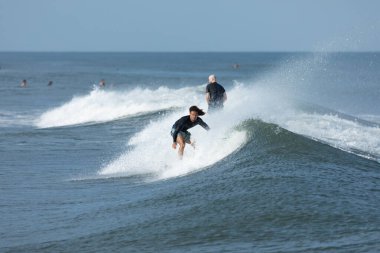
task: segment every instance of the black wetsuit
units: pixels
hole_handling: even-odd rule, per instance
[[[225,89],[221,85],[216,82],[212,83],[209,83],[206,87],[206,93],[209,93],[210,98],[208,106],[208,109],[209,111],[215,109],[222,109],[223,107],[224,97]]]
[[[187,132],[188,129],[193,127],[199,124],[200,125],[205,129],[208,130],[210,129],[208,125],[199,117],[198,116],[195,122],[192,122],[189,115],[181,117],[179,120],[176,121],[172,127],[172,131],[171,133],[173,138],[173,142],[176,142],[177,137],[179,132]]]

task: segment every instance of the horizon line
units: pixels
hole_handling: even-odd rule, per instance
[[[282,51],[278,50],[268,51],[261,50],[263,51],[78,51],[37,51],[39,50],[33,51],[19,50],[1,51],[0,49],[0,53],[169,53],[167,54],[174,53],[380,53],[380,51],[363,50],[351,51],[332,51],[334,50],[328,51],[310,51],[304,50],[294,51],[286,50]]]

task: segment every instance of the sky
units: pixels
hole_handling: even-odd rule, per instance
[[[287,51],[295,52],[306,51],[380,51],[380,0],[193,0],[189,1],[181,0],[0,0],[0,51],[6,51],[89,52],[258,52]]]

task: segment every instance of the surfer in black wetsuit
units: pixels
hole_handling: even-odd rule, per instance
[[[208,79],[209,79],[209,83],[206,87],[206,101],[208,104],[208,113],[222,109],[223,107],[224,102],[227,100],[227,96],[224,87],[218,83],[217,83],[215,75],[210,75]]]
[[[187,143],[193,145],[195,144],[190,141],[191,134],[187,130],[197,125],[201,125],[204,129],[209,130],[209,126],[199,117],[205,114],[203,111],[196,106],[191,106],[189,109],[189,115],[182,117],[176,121],[172,127],[171,134],[173,138],[172,149],[176,149],[178,143],[179,147],[178,154],[180,159],[182,159],[184,151],[185,145]]]

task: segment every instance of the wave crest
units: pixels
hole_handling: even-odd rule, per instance
[[[149,89],[135,88],[130,91],[117,91],[97,89],[92,90],[89,94],[82,96],[75,97],[70,101],[56,108],[54,108],[44,113],[35,121],[35,125],[39,128],[58,127],[90,123],[105,122],[128,116],[173,108],[187,106],[187,104],[197,102],[196,95],[200,90],[193,88],[171,89],[164,87],[160,87],[157,89]]]

